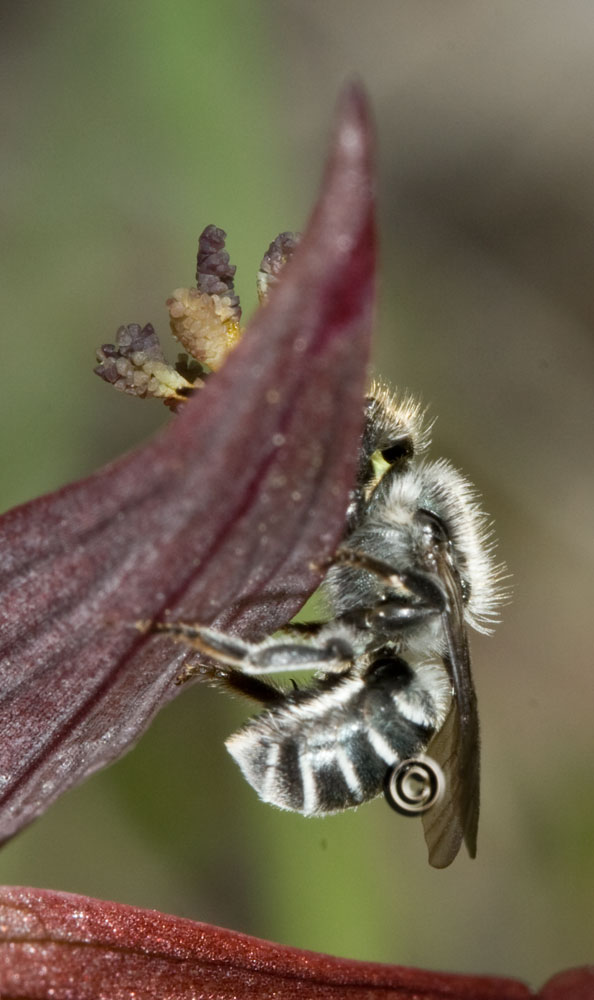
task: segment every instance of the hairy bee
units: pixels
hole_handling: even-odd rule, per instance
[[[421,406],[409,396],[399,399],[381,385],[373,385],[366,403],[366,417],[356,484],[349,507],[346,535],[322,586],[331,620],[306,626],[292,626],[259,643],[249,643],[204,626],[161,622],[151,627],[187,643],[224,666],[215,677],[226,688],[260,701],[265,711],[248,721],[225,745],[263,801],[307,815],[325,815],[358,805],[384,792],[394,805],[394,778],[403,762],[415,762],[426,753],[429,774],[444,776],[445,791],[422,816],[431,864],[441,868],[451,863],[464,840],[471,856],[475,856],[479,806],[479,728],[476,698],[471,673],[466,626],[489,633],[501,601],[501,568],[494,565],[492,537],[472,485],[445,460],[426,461],[429,433]],[[288,690],[263,679],[268,674],[314,669],[314,678],[306,687]]]

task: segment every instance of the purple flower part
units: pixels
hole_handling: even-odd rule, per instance
[[[235,308],[235,314],[238,322],[241,316],[238,296],[234,295],[234,279],[236,267],[230,264],[229,254],[225,249],[226,233],[221,229],[213,225],[208,225],[203,231],[199,238],[196,278],[198,291],[211,295],[216,294],[221,296],[225,295],[231,297]]]
[[[300,234],[289,232],[283,232],[271,243],[261,262],[257,278],[258,295],[261,302],[266,301],[271,287],[276,285],[284,268],[294,254],[300,240]]]
[[[318,584],[342,534],[348,497],[353,484],[361,426],[374,292],[375,252],[371,154],[372,136],[366,100],[359,88],[349,87],[342,99],[322,191],[303,240],[268,306],[258,312],[224,366],[156,438],[87,478],[7,513],[0,521],[0,839],[4,841],[42,812],[63,792],[122,754],[134,743],[160,707],[178,692],[173,682],[191,653],[163,637],[139,633],[135,621],[166,617],[209,623],[255,637],[286,623]]]
[[[294,254],[300,239],[300,235],[290,232],[283,232],[277,236],[270,245],[261,262],[260,269],[270,275],[279,275],[286,263]]]
[[[154,396],[162,398],[169,403],[182,399],[181,393],[191,389],[191,386],[178,371],[167,364],[157,335],[151,323],[142,328],[138,323],[120,327],[117,331],[115,344],[105,344],[96,352],[99,363],[94,372],[105,381],[121,391],[140,397]]]
[[[520,981],[499,977],[449,974],[381,964],[353,961],[277,945],[238,933],[155,912],[64,893],[11,887],[0,889],[0,996],[40,1000],[94,1000],[103,996],[113,1000],[128,1000],[132,996],[145,1000],[271,1000],[474,1000],[528,1000],[535,995]],[[565,1000],[582,1000],[588,993],[553,994]]]

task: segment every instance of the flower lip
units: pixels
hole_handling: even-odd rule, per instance
[[[0,993],[9,996],[18,995],[42,998],[65,996],[77,1000],[106,996],[116,1000],[136,994],[148,1000],[165,997],[187,1000],[216,995],[221,1000],[254,1000],[269,996],[282,1000],[308,996],[309,1000],[370,1000],[409,1000],[413,996],[421,1000],[527,1000],[534,995],[523,983],[508,978],[433,972],[390,965],[342,959],[275,944],[216,927],[137,908],[64,893],[11,887],[0,889]],[[562,996],[572,1000],[571,991]],[[576,1000],[587,995],[576,993]]]
[[[321,194],[302,241],[265,308],[258,311],[228,361],[159,436],[87,478],[7,513],[0,521],[0,774],[7,776],[0,790],[0,840],[5,840],[45,809],[58,795],[122,754],[133,744],[159,708],[176,693],[173,681],[188,654],[164,640],[137,633],[135,620],[178,616],[260,635],[288,621],[320,580],[320,568],[339,542],[357,455],[372,315],[375,258],[370,121],[361,89],[350,87],[342,100]]]

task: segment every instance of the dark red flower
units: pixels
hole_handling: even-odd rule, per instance
[[[140,634],[133,624],[139,619],[160,619],[166,614],[261,635],[288,621],[321,579],[321,567],[339,542],[357,454],[373,304],[375,254],[370,121],[362,92],[351,87],[342,102],[322,192],[301,243],[268,305],[259,311],[225,365],[157,438],[91,476],[7,513],[0,522],[0,840],[5,840],[43,811],[61,793],[126,751],[176,689],[173,682],[189,652],[161,638]]]
[[[527,1000],[533,994],[520,982],[494,977],[452,975],[346,960],[285,947],[211,926],[119,904],[102,902],[74,895],[40,890],[9,888],[0,891],[0,996],[60,1000],[130,1000],[187,1000],[255,1000],[301,998],[309,1000],[373,1000],[439,1000]]]
[[[271,943],[216,927],[137,908],[64,893],[22,888],[0,888],[0,996],[25,1000],[193,1000],[355,1000],[525,1000],[537,996],[545,1000],[589,1000],[594,994],[594,968],[573,969],[555,977],[537,995],[517,980],[499,977],[450,974],[336,958]]]

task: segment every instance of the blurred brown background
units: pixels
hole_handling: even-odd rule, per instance
[[[594,320],[594,9],[589,2],[446,0],[257,0],[49,2],[2,3],[2,131],[6,144],[0,187],[5,242],[2,250],[1,503],[5,508],[81,476],[142,439],[168,418],[164,408],[118,396],[91,374],[95,348],[125,322],[150,320],[166,334],[165,299],[174,287],[192,282],[197,234],[210,221],[226,228],[246,313],[255,303],[255,274],[262,252],[279,230],[303,227],[319,181],[333,107],[341,84],[355,73],[366,83],[375,111],[379,143],[382,279],[375,368],[390,381],[420,392],[438,418],[432,455],[447,455],[477,483],[497,524],[501,553],[513,575],[514,598],[495,637],[472,642],[484,740],[483,806],[478,860],[461,858],[445,873],[428,869],[420,828],[394,816],[381,800],[342,817],[309,822],[260,805],[223,749],[223,740],[246,714],[242,706],[204,688],[187,691],[160,716],[133,754],[72,793],[0,853],[0,881],[66,889],[167,910],[315,950],[435,968],[511,973],[537,984],[559,968],[593,960],[594,855],[592,621],[592,388]]]

